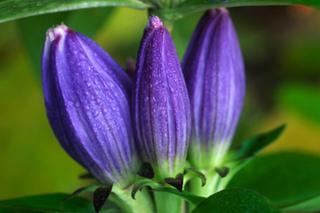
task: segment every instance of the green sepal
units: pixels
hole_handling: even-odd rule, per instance
[[[154,187],[158,187],[158,184],[157,183],[150,179],[142,179],[138,181],[134,184],[134,185],[132,189],[131,196],[134,200],[135,198],[135,194],[136,194],[138,190],[140,190],[145,186],[149,186],[153,188]]]
[[[190,203],[190,204],[197,205],[206,199],[207,198],[203,197],[197,196],[191,193],[184,190],[181,191],[183,192],[178,192],[178,191],[172,188],[168,188],[166,187],[164,188],[158,188],[150,190],[153,191],[157,193],[160,192],[164,192],[173,194],[178,196],[182,198],[186,201]]]
[[[220,191],[210,196],[200,203],[191,213],[223,213],[221,212],[236,213],[258,212],[261,213],[280,213],[280,210],[276,208],[276,206],[269,200],[263,196],[252,190],[246,189],[236,188],[228,189]]]
[[[112,190],[112,186],[114,185],[109,185],[111,186],[102,186],[96,189],[93,194],[93,203],[95,210],[96,213],[98,213],[101,209],[107,200]]]
[[[205,186],[206,182],[207,179],[206,179],[205,175],[201,172],[191,168],[187,168],[189,169],[186,169],[186,172],[184,176],[184,184],[186,184],[191,178],[196,177],[200,179],[201,181],[201,185],[202,187]]]
[[[184,177],[182,173],[178,173],[180,174],[177,174],[175,178],[169,177],[164,179],[166,183],[172,186],[181,192],[182,192],[183,184],[183,179]]]
[[[144,162],[139,169],[139,172],[138,170],[137,175],[139,175],[141,177],[147,178],[149,179],[154,178],[154,171],[150,163],[146,162]]]
[[[215,170],[221,178],[222,178],[226,177],[229,172],[229,168],[227,167],[223,167],[225,166],[221,167],[218,167],[220,168],[216,167]]]

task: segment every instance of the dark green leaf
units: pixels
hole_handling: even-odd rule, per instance
[[[250,6],[250,5],[254,6],[259,5],[281,5],[300,4],[304,4],[314,6],[318,6],[320,5],[319,1],[315,0],[251,0],[249,1],[241,0],[195,0],[186,0],[183,5],[203,5],[201,6],[216,4],[221,4],[229,6]]]
[[[93,203],[96,213],[98,213],[101,209],[105,203],[110,194],[112,189],[112,185],[109,186],[101,187],[100,187],[95,190],[93,194]]]
[[[75,197],[67,202],[59,203],[69,195],[66,194],[53,194],[49,195],[44,195],[28,197],[9,200],[0,201],[0,213],[35,213],[44,212],[49,213],[66,212],[71,213],[75,212],[80,213],[94,213],[94,209],[92,204],[93,203],[89,201],[79,197]]]
[[[227,189],[214,194],[210,196],[198,205],[192,212],[193,213],[242,213],[253,212],[258,213],[280,213],[280,211],[266,198],[254,191],[247,189],[235,188],[233,189]]]
[[[165,182],[179,190],[181,192],[182,192],[183,184],[183,175],[184,174],[180,173],[178,174],[177,174],[175,178],[169,177],[164,179],[165,181]]]
[[[98,7],[109,6],[121,6],[130,7],[138,9],[145,9],[151,6],[147,4],[140,0],[93,0],[89,1],[85,0],[62,0],[58,1],[50,0],[36,0],[32,1],[20,0],[8,0],[0,2],[0,22],[2,22],[20,18],[36,15],[55,12],[71,10],[86,8]]]
[[[302,5],[313,6],[320,9],[320,0],[249,0],[251,1],[245,0],[186,0],[180,7],[176,8],[165,9],[158,11],[151,11],[154,13],[168,20],[176,20],[182,18],[187,15],[197,11],[205,10],[213,8],[224,7],[250,6],[255,6],[278,5]]]
[[[319,212],[320,210],[320,195],[309,199],[305,201],[300,202],[296,204],[283,208],[282,209],[283,211],[304,212]]]
[[[283,125],[269,132],[254,136],[248,139],[242,143],[238,152],[237,152],[232,156],[230,158],[231,161],[243,158],[250,157],[251,157],[257,154],[265,147],[273,142],[281,135],[284,130],[286,125]]]
[[[250,188],[264,195],[274,202],[279,207],[286,207],[300,203],[320,195],[320,186],[319,182],[320,178],[320,158],[312,155],[297,153],[280,153],[272,155],[257,157],[251,161],[233,177],[227,186],[228,188],[239,187]]]
[[[182,193],[172,188],[156,188],[158,189],[154,189],[151,191],[160,192],[165,192],[169,193],[174,194],[182,198],[191,204],[196,205],[197,205],[206,199],[206,198],[198,196],[195,195],[189,192],[183,190]]]
[[[81,33],[91,38],[93,37],[113,11],[113,7],[107,7],[105,8],[96,8],[90,9],[80,10],[69,12],[63,12],[51,14],[47,14],[39,16],[31,17],[24,19],[19,20],[19,24],[22,37],[29,53],[30,58],[33,63],[36,73],[40,80],[41,72],[41,56],[47,29],[54,26],[62,23],[62,22],[72,29]]]

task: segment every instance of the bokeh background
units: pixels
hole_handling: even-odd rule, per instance
[[[40,68],[40,58],[46,30],[54,25],[64,22],[68,26],[92,38],[104,48],[120,64],[125,68],[128,58],[136,58],[141,37],[148,18],[148,12],[124,8],[96,8],[37,16],[3,23],[0,24],[0,170],[0,199],[9,199],[23,196],[62,192],[70,193],[74,190],[92,183],[87,180],[81,180],[77,177],[86,172],[67,155],[57,142],[47,121],[42,91]],[[320,12],[312,8],[301,6],[282,6],[280,7],[246,7],[229,9],[239,36],[246,67],[247,81],[247,91],[246,102],[234,141],[237,144],[250,136],[270,130],[284,123],[288,126],[280,139],[263,151],[261,155],[290,151],[313,154],[320,157]],[[198,12],[176,22],[173,37],[180,59],[182,59],[192,33],[202,13]]]

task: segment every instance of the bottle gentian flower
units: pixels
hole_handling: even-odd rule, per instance
[[[143,160],[150,163],[155,171],[155,180],[162,181],[166,177],[172,177],[183,171],[187,151],[191,125],[190,106],[186,86],[179,61],[173,42],[169,33],[165,28],[159,18],[155,16],[151,16],[145,29],[138,53],[137,64],[134,77],[134,87],[132,99],[132,113],[134,126],[134,130],[138,147]]]
[[[122,188],[133,182],[134,167],[135,160],[134,141],[129,104],[132,87],[132,82],[121,67],[97,44],[85,36],[68,28],[64,24],[48,30],[42,57],[42,76],[45,104],[49,121],[54,132],[61,145],[69,155],[85,168],[99,181],[103,184],[115,183]]]
[[[240,116],[244,101],[245,93],[245,81],[244,66],[240,48],[235,30],[227,10],[223,8],[209,10],[203,15],[195,30],[185,55],[182,66],[188,90],[190,100],[192,119],[192,127],[191,140],[189,150],[190,160],[196,167],[203,168],[212,168],[221,166],[224,157],[230,145]]]

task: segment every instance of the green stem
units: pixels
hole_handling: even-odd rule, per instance
[[[174,29],[174,21],[170,20],[167,20],[162,18],[163,25],[164,25],[167,30],[168,30],[171,35],[171,37]]]
[[[199,196],[206,197],[207,197],[216,192],[217,192],[218,188],[217,189],[220,179],[222,178],[213,170],[209,171],[203,172],[207,180],[206,185],[202,187],[201,186],[201,180],[199,179],[194,178],[190,180],[190,188],[191,192]]]
[[[110,200],[116,203],[121,209],[124,213],[151,213],[155,212],[153,202],[151,199],[149,192],[146,190],[141,190],[143,191],[137,193],[135,197],[135,201],[131,196],[132,186],[125,189],[122,189],[115,185],[114,184],[112,191],[115,194],[111,194],[114,196],[110,196]]]
[[[154,197],[156,205],[157,213],[181,213],[182,211],[182,199],[176,195],[171,194],[167,193],[159,192],[154,192]]]

